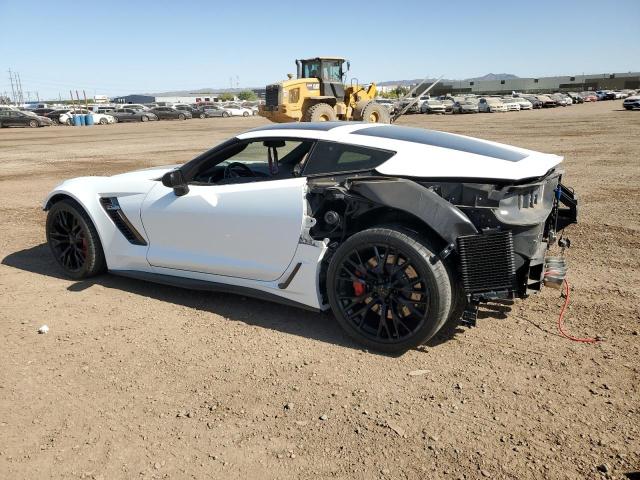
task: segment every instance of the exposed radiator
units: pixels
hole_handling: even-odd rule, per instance
[[[509,290],[515,289],[515,265],[512,235],[510,231],[463,236],[457,239],[461,265],[463,284],[466,293],[478,293]]]

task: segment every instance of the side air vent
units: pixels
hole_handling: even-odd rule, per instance
[[[135,245],[147,245],[146,241],[130,222],[122,210],[116,197],[102,197],[100,201],[104,209],[119,230],[129,242]]]
[[[468,293],[478,293],[511,290],[515,289],[515,267],[512,235],[510,231],[463,236],[457,238],[461,266],[464,290]]]

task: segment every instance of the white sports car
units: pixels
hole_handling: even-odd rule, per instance
[[[100,113],[91,112],[87,110],[77,110],[77,113],[85,115],[87,114],[91,114],[93,118],[94,124],[99,124],[104,125],[111,124],[115,123],[115,119],[112,115]],[[64,114],[60,115],[59,119],[59,123],[63,125],[71,125],[73,121],[73,117],[74,111],[70,110],[69,112]]]
[[[247,108],[238,106],[223,106],[224,111],[228,112],[231,116],[242,116],[246,117],[250,116],[255,115],[255,114],[252,109]]]
[[[130,277],[189,288],[244,294],[317,310],[331,309],[347,333],[370,348],[388,352],[404,351],[428,340],[449,320],[474,324],[479,302],[525,296],[541,288],[543,283],[562,284],[565,267],[563,259],[545,260],[548,247],[554,243],[560,230],[577,220],[577,202],[571,190],[561,185],[561,157],[448,133],[388,125],[358,123],[326,122],[270,125],[239,134],[182,165],[141,170],[109,177],[84,177],[68,180],[54,188],[44,201],[47,239],[53,256],[67,275],[77,280],[106,271]]]

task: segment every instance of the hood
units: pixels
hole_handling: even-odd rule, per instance
[[[137,170],[120,174],[114,175],[109,178],[118,182],[120,181],[143,180],[155,180],[161,177],[167,172],[175,169],[181,165],[179,163],[174,165],[153,167],[145,169]]]

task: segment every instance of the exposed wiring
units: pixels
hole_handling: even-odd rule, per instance
[[[568,339],[576,342],[585,343],[589,343],[593,344],[598,342],[598,338],[581,338],[575,337],[567,333],[563,328],[564,324],[564,315],[567,307],[569,303],[570,297],[569,292],[570,290],[568,281],[564,278],[563,284],[564,286],[565,300],[559,315],[557,324],[560,334],[564,337]]]

